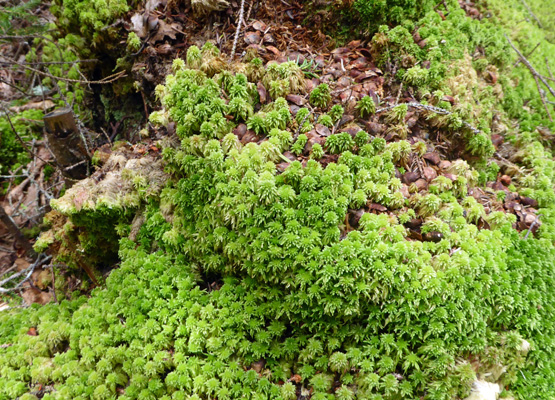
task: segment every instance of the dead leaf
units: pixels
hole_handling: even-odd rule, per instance
[[[369,206],[370,211],[371,210],[375,210],[378,211],[383,212],[387,211],[387,208],[384,206],[380,204],[375,203],[371,203]]]
[[[260,33],[255,31],[256,32],[247,32],[244,36],[244,40],[247,45],[255,44],[260,42],[261,38]]]
[[[51,301],[52,297],[50,293],[43,292],[35,288],[29,288],[24,290],[21,295],[24,300],[27,304],[31,304],[36,303],[43,305]]]
[[[137,34],[140,38],[144,38],[148,35],[147,27],[145,23],[145,19],[143,14],[141,13],[135,13],[131,18],[132,28],[131,30]]]
[[[176,34],[181,30],[181,26],[177,23],[173,23],[169,24],[162,20],[159,20],[158,25],[158,29],[156,33],[149,41],[152,44],[163,40],[167,37],[173,40],[177,39],[176,38]]]
[[[286,96],[286,100],[298,106],[303,106],[305,103],[306,105],[306,99],[303,97],[299,95],[294,95],[290,94]]]
[[[302,382],[302,377],[300,375],[296,374],[295,374],[288,380],[294,382],[298,384],[298,383]]]
[[[315,127],[316,132],[321,136],[326,137],[330,136],[331,134],[331,132],[328,127],[325,126],[321,124],[316,124]]]
[[[280,55],[281,57],[281,53],[276,47],[272,46],[266,46],[266,49],[271,52],[275,55],[279,57]]]
[[[264,22],[258,21],[254,21],[252,24],[252,28],[258,31],[266,31],[267,27],[267,26]]]

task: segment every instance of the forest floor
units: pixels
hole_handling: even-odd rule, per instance
[[[136,11],[124,21],[118,21],[124,30],[137,32],[144,40],[141,48],[133,57],[129,72],[141,85],[135,109],[144,119],[138,125],[148,127],[148,114],[157,107],[152,91],[169,72],[174,58],[184,57],[187,47],[211,41],[225,54],[240,58],[249,49],[254,49],[265,63],[295,61],[303,67],[308,93],[320,83],[328,83],[332,90],[332,104],[341,104],[346,111],[341,119],[330,127],[315,122],[314,129],[307,133],[308,145],[301,156],[286,151],[285,158],[306,163],[313,144],[323,145],[326,138],[335,133],[347,132],[353,137],[361,130],[390,142],[400,139],[399,133],[387,129],[384,112],[401,103],[413,104],[406,116],[410,144],[423,143],[425,147],[423,159],[414,156],[404,161],[404,170],[395,173],[403,182],[401,192],[409,198],[409,187],[415,184],[419,193],[426,194],[431,181],[442,175],[453,182],[456,178],[453,165],[462,161],[464,146],[462,140],[444,137],[431,126],[429,110],[419,107],[413,93],[393,78],[401,66],[390,63],[383,69],[378,68],[369,41],[353,40],[338,48],[335,40],[323,33],[324,25],[334,18],[328,12],[307,10],[301,2],[276,0],[252,2],[244,12],[245,23],[240,30],[235,30],[239,4],[233,3],[224,15],[210,15],[206,23],[191,18],[188,9],[176,10],[165,6],[165,1],[148,1],[144,10]],[[26,143],[26,150],[33,155],[30,163],[2,177],[5,187],[0,204],[29,237],[31,244],[41,225],[42,218],[50,209],[49,200],[60,196],[63,185],[69,183],[56,167],[46,141],[39,136]],[[46,113],[55,107],[54,96],[59,88],[46,92],[36,91],[47,72],[25,68],[26,54],[32,49],[23,37],[14,37],[0,45],[0,60],[13,67],[1,70],[0,102],[3,109],[11,106],[10,112],[38,109]],[[16,290],[26,303],[47,303],[55,297],[51,264],[44,260],[37,264],[15,241],[13,235],[6,226],[0,224],[0,278],[17,272],[28,276]],[[541,224],[537,217],[537,201],[507,190],[512,178],[500,174],[497,181],[488,182],[486,189],[475,188],[469,194],[485,207],[486,212],[503,211],[517,215],[516,228],[520,231],[536,231]],[[123,113],[119,120],[83,129],[94,137],[90,157],[96,152],[107,160],[114,140],[126,140],[130,144],[128,158],[141,157],[145,153],[157,155],[156,141],[169,133],[163,129],[154,131],[147,140],[136,135],[137,125],[124,124],[126,119],[133,119],[133,115]],[[356,227],[363,212],[392,213],[387,207],[378,203],[369,203],[363,209],[350,211],[345,222],[345,232]],[[502,136],[494,133],[492,137],[498,161],[511,165],[511,145],[505,144]],[[367,118],[359,118],[356,105],[361,98],[368,95],[381,107],[376,114]],[[416,218],[407,223],[411,240],[438,240],[438,232],[421,234],[422,219]],[[267,139],[241,124],[234,131],[244,145],[249,142],[259,143]],[[292,95],[286,97],[293,115],[302,107],[310,107],[307,95]],[[40,4],[29,12],[42,21],[54,21],[47,6]],[[484,12],[461,0],[461,5],[470,17],[480,19]],[[63,287],[69,292],[80,284],[79,278],[67,273]],[[258,87],[262,106],[270,98],[263,85]],[[481,78],[482,84],[495,86],[497,77],[489,75]],[[339,155],[326,155],[321,161],[322,165],[337,161]],[[498,200],[495,193],[500,190],[508,194],[504,200]],[[26,20],[22,18],[12,22],[25,29]],[[104,172],[99,168],[92,176],[100,179]],[[290,163],[283,161],[278,167],[282,172]],[[149,13],[149,21],[143,18],[149,8],[155,11]],[[154,24],[156,29],[149,32],[146,24]],[[446,95],[445,100],[454,104],[455,100]],[[238,40],[234,50],[234,39],[238,32]],[[318,121],[319,116],[316,112],[313,120]],[[31,124],[41,121],[22,121]],[[53,167],[57,170],[53,173],[48,169]]]

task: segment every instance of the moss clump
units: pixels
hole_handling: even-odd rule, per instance
[[[19,166],[24,166],[30,161],[29,154],[23,147],[13,130],[9,120],[5,115],[0,118],[0,174],[7,175],[10,170],[15,171]],[[34,138],[39,138],[39,127],[42,122],[43,112],[40,110],[26,110],[10,116],[11,122],[18,135],[25,141],[30,141]]]

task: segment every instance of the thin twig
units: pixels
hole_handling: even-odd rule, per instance
[[[10,215],[7,214],[3,206],[0,205],[0,220],[6,227],[10,233],[14,238],[14,239],[25,251],[29,255],[34,255],[34,251],[31,244],[23,234],[17,225],[13,220]]]
[[[538,77],[539,76],[533,75],[542,103],[550,121],[553,122],[553,120],[547,104],[544,91],[541,89]]]
[[[50,162],[43,159],[39,156],[30,150],[15,128],[9,115],[9,111],[5,108],[3,108],[4,112],[12,131],[18,140],[22,145],[23,147],[33,158],[34,159],[35,157],[53,167],[53,169],[57,167],[51,163]]]
[[[526,0],[521,0],[521,2],[525,7],[534,20],[537,22],[540,28],[544,28],[543,27],[540,21],[532,11],[531,9],[525,1]]]
[[[50,264],[51,271],[52,277],[52,286],[53,298],[56,304],[58,304],[58,301],[55,290],[55,278],[54,265],[52,264]]]
[[[411,103],[403,103],[381,108],[376,110],[376,114],[391,110],[402,105],[406,105],[411,108],[430,111],[438,114],[445,115],[452,115],[453,113],[448,110],[442,108],[413,102]],[[462,124],[470,130],[475,134],[480,134],[481,132],[479,129],[473,126],[466,121],[462,121]]]
[[[527,58],[531,56],[538,47],[540,46],[541,42],[538,42],[536,46],[526,55]],[[519,58],[513,65],[513,67],[516,67],[521,61]]]
[[[236,47],[241,27],[243,23],[244,6],[245,0],[242,0],[241,3],[239,14],[239,19],[235,34],[231,55],[231,59],[233,59],[236,51]]]
[[[533,228],[536,224],[540,216],[543,216],[543,214],[538,214],[535,219],[531,225],[524,238],[525,241],[528,237]]]
[[[514,51],[518,54],[521,59],[523,63],[530,71],[533,75],[537,76],[537,77],[547,88],[551,94],[555,97],[555,91],[548,83],[545,77],[537,72],[537,71],[526,58],[514,45],[505,33],[504,35],[505,37]]]
[[[41,254],[37,258],[35,262],[27,268],[12,275],[4,280],[0,281],[0,293],[6,293],[17,290],[28,280],[34,271],[36,267],[40,265],[45,262],[49,261],[53,256],[48,256],[42,257],[45,255]],[[11,288],[3,288],[2,286],[7,283],[25,274],[27,274],[24,279],[19,282],[15,287]]]
[[[93,81],[73,79],[60,77],[55,76],[51,74],[34,68],[20,62],[14,61],[14,64],[21,66],[27,69],[36,73],[50,78],[55,80],[59,80],[72,83],[87,84],[109,84],[121,78],[126,76],[125,71],[121,71],[117,73],[110,75],[106,77],[101,80]]]

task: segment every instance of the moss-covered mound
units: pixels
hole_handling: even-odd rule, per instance
[[[155,90],[163,109],[151,114],[150,121],[169,133],[161,142],[163,160],[112,158],[99,175],[79,184],[52,205],[70,220],[67,230],[80,229],[73,239],[92,255],[99,237],[122,237],[118,245],[121,264],[89,298],[80,297],[54,305],[0,313],[0,399],[112,399],[424,399],[466,399],[476,378],[498,384],[504,398],[549,399],[555,397],[555,246],[554,162],[551,147],[540,132],[554,128],[540,98],[524,96],[533,80],[513,80],[512,61],[501,25],[469,19],[457,3],[448,1],[443,14],[430,9],[421,20],[379,29],[369,46],[353,57],[377,83],[365,87],[354,73],[354,93],[345,98],[339,77],[313,81],[295,61],[263,64],[254,52],[248,52],[240,63],[227,64],[213,44],[190,47],[185,60],[175,59],[172,74]],[[42,244],[55,247],[56,237],[44,235]],[[372,54],[375,65],[357,58]]]

